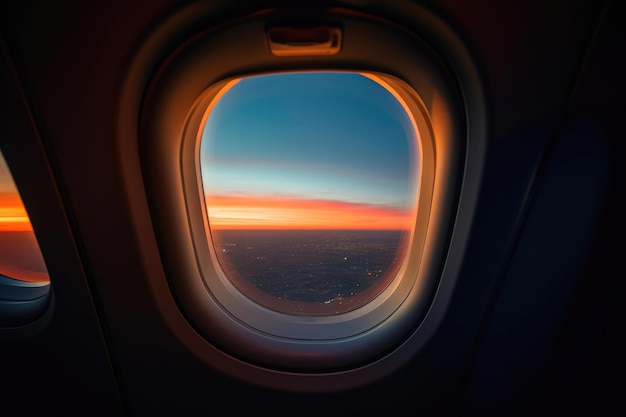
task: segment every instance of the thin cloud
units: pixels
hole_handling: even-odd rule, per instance
[[[414,220],[414,214],[409,210],[404,210],[392,207],[332,200],[263,196],[219,195],[207,195],[206,200],[210,225],[215,229],[290,229],[299,230],[304,229],[407,230],[411,227]]]

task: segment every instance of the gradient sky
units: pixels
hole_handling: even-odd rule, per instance
[[[282,74],[250,77],[242,79],[223,95],[212,110],[204,128],[200,151],[202,175],[211,226],[217,228],[341,228],[404,229],[410,227],[415,199],[414,165],[415,135],[412,125],[401,104],[383,87],[371,79],[356,73],[316,72]]]

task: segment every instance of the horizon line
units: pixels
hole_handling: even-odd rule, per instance
[[[223,227],[221,226],[215,227],[210,226],[210,231],[331,231],[329,232],[338,231],[387,231],[410,232],[412,228],[356,228],[352,227],[340,228],[327,228],[323,227],[317,228],[309,227],[311,228],[300,228],[278,227],[271,228],[259,227]]]

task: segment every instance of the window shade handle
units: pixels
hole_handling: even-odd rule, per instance
[[[338,53],[341,48],[341,29],[330,27],[302,28],[288,27],[276,27],[269,29],[267,35],[271,52],[277,56],[295,56],[318,55],[332,55]]]

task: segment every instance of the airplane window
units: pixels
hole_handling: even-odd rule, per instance
[[[50,282],[47,270],[29,218],[3,155],[0,151],[0,329],[23,326],[33,322],[42,316],[49,303],[50,297]]]
[[[269,48],[266,16],[255,16],[214,33],[206,32],[182,46],[156,70],[145,91],[129,88],[126,99],[141,110],[137,121],[125,118],[119,124],[129,139],[138,135],[140,163],[164,274],[154,281],[159,294],[169,294],[195,332],[186,334],[185,326],[173,327],[198,355],[225,372],[262,384],[267,372],[281,384],[297,383],[307,390],[307,375],[351,371],[361,376],[329,379],[345,387],[361,377],[371,380],[387,372],[389,352],[419,349],[439,323],[454,284],[467,230],[463,220],[472,216],[482,158],[482,101],[471,94],[460,96],[457,82],[442,60],[405,33],[358,16],[341,14],[341,49],[337,54],[278,56]],[[464,100],[470,100],[477,113],[467,114]],[[404,353],[392,354],[389,362],[402,361]],[[137,74],[143,73],[146,60],[137,63]]]
[[[405,257],[415,223],[417,200],[417,133],[403,106],[386,88],[365,74],[349,72],[297,72],[244,77],[231,85],[214,104],[202,129],[200,151],[202,181],[213,250],[225,277],[246,297],[271,310],[294,315],[334,315],[354,310],[370,302],[394,280]]]
[[[1,152],[0,155],[0,275],[28,282],[49,282],[47,270],[28,215],[25,209],[8,167]]]

